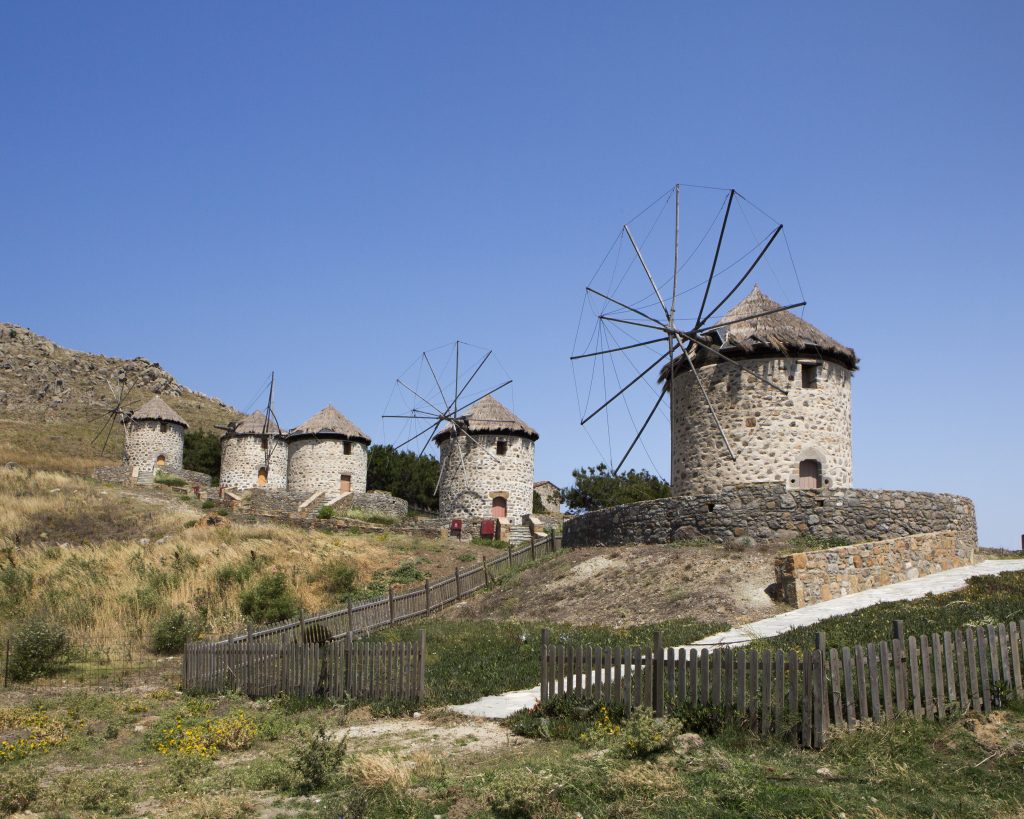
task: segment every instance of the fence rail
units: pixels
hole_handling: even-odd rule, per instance
[[[822,748],[828,727],[853,727],[859,723],[878,722],[906,712],[920,719],[942,719],[955,710],[989,711],[1002,705],[1010,695],[1024,696],[1021,660],[1024,622],[963,628],[938,634],[905,637],[901,620],[894,623],[894,639],[860,646],[825,649],[824,633],[819,633],[816,646],[802,651],[738,648],[676,650],[663,647],[659,632],[650,648],[551,644],[545,631],[541,655],[541,702],[570,693],[594,701],[620,704],[626,711],[643,704],[661,715],[679,706],[710,707],[741,718],[758,733],[791,736],[806,747]]]
[[[344,608],[296,618],[221,638],[215,642],[223,645],[241,640],[272,644],[284,642],[288,637],[299,638],[312,627],[320,634],[331,637],[338,637],[349,632],[366,633],[416,617],[425,615],[458,601],[489,584],[491,579],[501,571],[528,564],[544,555],[556,552],[561,548],[561,536],[553,534],[516,548],[509,546],[506,553],[487,560],[465,570],[456,569],[455,574],[432,583],[426,581],[423,587],[395,594],[393,590],[382,596],[355,604],[351,602]]]
[[[236,690],[252,697],[264,697],[285,693],[299,696],[342,697],[420,701],[425,694],[425,632],[421,630],[418,641],[386,643],[354,642],[348,634],[344,640],[322,643],[284,643],[277,645],[246,641],[207,643],[190,643],[186,646],[182,663],[182,686],[184,691],[211,693]]]

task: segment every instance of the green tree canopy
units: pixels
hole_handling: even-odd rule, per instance
[[[613,506],[670,496],[670,487],[668,483],[645,470],[635,470],[613,475],[605,464],[573,470],[574,485],[561,491],[562,499],[572,512],[592,511]]]
[[[201,429],[186,432],[184,437],[183,468],[211,475],[214,483],[218,482],[221,462],[221,453],[220,438],[215,434]]]
[[[411,451],[397,451],[393,445],[371,445],[368,452],[367,488],[388,491],[393,495],[407,501],[411,507],[433,510],[438,508],[438,500],[434,493],[440,473],[439,461],[431,455],[420,456]]]

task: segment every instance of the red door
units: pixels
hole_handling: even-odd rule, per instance
[[[343,493],[350,492],[351,490],[351,475],[341,475],[339,483],[339,491]]]
[[[491,517],[496,518],[503,518],[507,516],[507,500],[502,497],[496,497],[492,499]]]

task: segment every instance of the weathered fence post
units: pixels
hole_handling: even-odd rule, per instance
[[[819,699],[816,706],[815,717],[815,726],[820,725],[820,732],[815,728],[815,741],[819,742],[814,747],[819,748],[823,746],[825,732],[829,724],[829,709],[826,680],[827,637],[825,631],[817,631],[815,639],[815,650],[820,652],[820,662],[815,667],[816,676],[814,681]]]
[[[513,548],[510,542],[507,549],[509,570],[513,569],[512,568],[512,550]]]
[[[395,621],[395,605],[393,585],[389,585],[388,589],[389,605],[389,623],[393,624]]]
[[[429,614],[431,609],[430,596],[430,585],[429,580],[424,581],[425,601],[425,613]]]
[[[541,647],[540,651],[541,667],[541,684],[540,688],[541,698],[541,702],[547,702],[550,697],[549,686],[549,670],[548,655],[549,629],[545,627],[541,632]]]
[[[298,637],[295,642],[303,643],[304,637],[304,610],[300,607],[299,611],[298,620],[299,622]]]
[[[905,625],[903,620],[892,620],[892,634],[893,638],[905,643]]]
[[[461,581],[460,570],[457,565],[455,568],[456,598],[457,600],[461,600],[462,598]]]
[[[184,648],[182,660],[181,689],[185,693],[188,689],[189,667],[189,658],[191,645],[191,641],[186,641]],[[8,638],[5,657],[4,674],[4,687],[7,688],[7,667],[9,659],[10,642]]]
[[[426,640],[425,629],[419,629],[418,670],[418,684],[417,699],[422,700],[425,695]]]
[[[481,560],[482,567],[484,579],[484,584],[485,588],[489,588],[489,580],[487,568],[487,563],[485,555]]]
[[[350,696],[355,696],[353,681],[353,633],[350,629],[346,634],[345,641],[344,670],[345,679],[344,682],[344,691]]]
[[[351,596],[349,596],[347,600],[348,626],[348,631],[351,632],[355,630],[353,618],[353,609]]]
[[[530,543],[530,549],[531,561],[536,561],[536,540],[531,532]]]
[[[244,693],[248,696],[253,696],[252,690],[253,686],[252,681],[253,657],[253,631],[251,622],[246,624],[246,637],[245,684]]]
[[[652,675],[652,705],[656,716],[661,717],[664,711],[664,688],[663,684],[664,662],[664,651],[662,633],[660,630],[653,633],[653,660],[648,673]]]

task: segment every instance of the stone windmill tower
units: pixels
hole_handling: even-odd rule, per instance
[[[534,450],[539,434],[489,393],[478,400],[433,438],[440,450],[439,515],[440,519],[500,517],[518,522],[533,510]]]
[[[184,437],[188,424],[158,396],[154,397],[126,417],[124,421],[125,435],[125,463],[142,471],[153,471],[162,467],[182,469]]]
[[[852,481],[851,382],[859,361],[854,352],[763,294],[756,284],[751,292],[724,316],[720,328],[700,337],[703,345],[694,345],[660,375],[671,397],[672,494],[689,495],[718,491],[726,485],[756,482],[783,482],[790,490],[850,486]]]
[[[283,489],[287,487],[288,469],[288,445],[285,435],[276,422],[261,411],[254,411],[239,422],[227,427],[221,441],[221,453],[220,484],[225,487],[241,490],[257,487],[266,487],[270,489]]]
[[[340,493],[366,491],[368,451],[371,439],[332,405],[328,405],[318,413],[288,433],[288,489],[299,491],[333,490]]]

